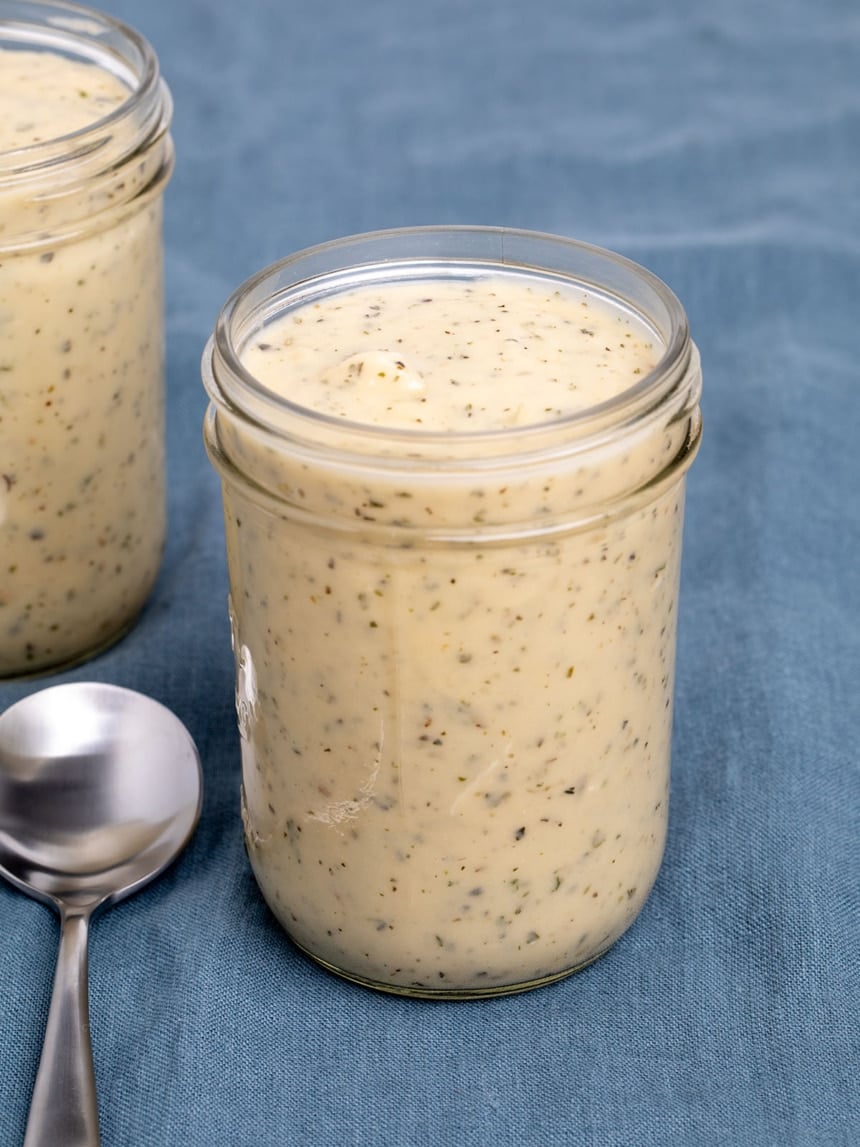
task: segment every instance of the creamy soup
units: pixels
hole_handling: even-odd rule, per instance
[[[679,438],[656,426],[622,448],[610,444],[576,471],[552,465],[506,480],[494,470],[454,489],[442,469],[411,483],[400,475],[369,480],[336,459],[293,458],[227,419],[218,431],[230,462],[299,510],[279,509],[238,482],[225,481],[224,497],[243,752],[243,810],[249,858],[267,901],[292,938],[321,962],[360,981],[418,994],[495,992],[552,978],[594,960],[628,927],[644,904],[661,862],[666,826],[682,496],[680,483],[581,528],[540,530],[618,487],[619,473],[658,474],[661,456],[678,451]],[[580,291],[528,276],[502,275],[358,286],[284,313],[248,338],[240,357],[248,371],[268,390],[330,418],[332,430],[356,422],[392,429],[389,451],[407,453],[416,443],[397,431],[471,432],[558,422],[627,390],[652,369],[663,351],[651,330],[629,313]],[[486,524],[536,522],[536,532],[501,543]],[[421,530],[457,524],[457,539],[428,541]]]
[[[91,211],[104,210],[103,194],[82,183],[79,190],[52,201],[52,180],[46,175],[37,193],[0,189],[0,676],[44,669],[74,660],[113,639],[134,620],[156,576],[164,538],[163,357],[163,306],[160,196],[92,228],[86,223]],[[124,82],[95,65],[55,53],[0,49],[0,153],[9,153],[77,132],[110,114],[130,97]],[[83,220],[72,235],[66,224],[71,213]],[[144,178],[144,167],[126,178]]]

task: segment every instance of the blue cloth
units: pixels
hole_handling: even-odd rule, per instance
[[[240,6],[192,0],[113,0],[104,7],[138,26],[154,44],[175,97],[176,173],[167,195],[170,541],[158,587],[132,635],[90,664],[50,680],[100,679],[144,690],[174,708],[199,742],[207,787],[201,824],[188,852],[158,883],[97,920],[91,938],[91,1011],[104,1143],[109,1147],[278,1147],[285,1144],[485,1145],[830,1147],[860,1143],[860,886],[858,725],[860,720],[860,385],[857,348],[860,257],[860,18],[855,0],[655,0],[529,0],[248,1]],[[461,222],[510,225],[567,234],[622,251],[663,276],[685,303],[705,367],[705,445],[690,474],[680,630],[670,841],[659,882],[638,923],[606,957],[577,977],[524,996],[478,1003],[432,1004],[379,996],[328,977],[290,947],[258,895],[242,851],[220,492],[201,445],[200,353],[223,299],[243,278],[292,249],[378,226]],[[20,1143],[37,1063],[55,956],[56,922],[46,908],[0,887],[0,1144]],[[38,686],[0,685],[0,709]]]

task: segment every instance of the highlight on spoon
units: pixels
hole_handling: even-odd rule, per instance
[[[161,872],[184,847],[198,823],[202,800],[202,772],[195,742],[177,716],[154,699],[117,686],[94,683],[73,683],[50,687],[26,697],[0,715],[0,869],[17,887],[53,901],[72,891],[115,902],[132,893]]]

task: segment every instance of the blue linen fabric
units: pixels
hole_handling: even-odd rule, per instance
[[[98,679],[141,689],[167,704],[189,725],[202,754],[207,792],[200,827],[187,853],[159,882],[97,920],[91,936],[91,1014],[104,1144],[110,1147],[277,1147],[288,1144],[497,1145],[852,1145],[860,1143],[860,850],[858,846],[860,683],[860,377],[860,10],[854,0],[654,0],[529,0],[368,0],[249,0],[241,6],[205,0],[111,0],[106,9],[140,28],[156,47],[175,98],[176,172],[167,194],[170,537],[160,582],[137,626],[123,642],[82,668],[43,681],[0,685],[0,708],[55,680]],[[705,367],[705,444],[690,474],[681,610],[670,839],[658,884],[639,921],[608,955],[577,977],[517,998],[445,1005],[384,997],[333,979],[291,948],[258,895],[242,851],[220,491],[201,444],[200,354],[224,297],[251,272],[302,246],[366,229],[428,223],[498,224],[556,232],[614,248],[664,277],[685,303]],[[0,1145],[21,1142],[43,1032],[56,948],[56,921],[46,909],[4,886],[0,890]]]

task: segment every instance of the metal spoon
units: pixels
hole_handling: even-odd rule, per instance
[[[181,852],[197,825],[203,795],[199,755],[187,730],[169,710],[147,696],[107,684],[80,683],[54,686],[25,698],[0,715],[0,874],[21,890],[56,908],[61,922],[60,946],[43,1049],[32,1099],[24,1147],[98,1147],[98,1116],[88,1015],[87,944],[89,922],[95,912],[135,892],[160,873]]]

